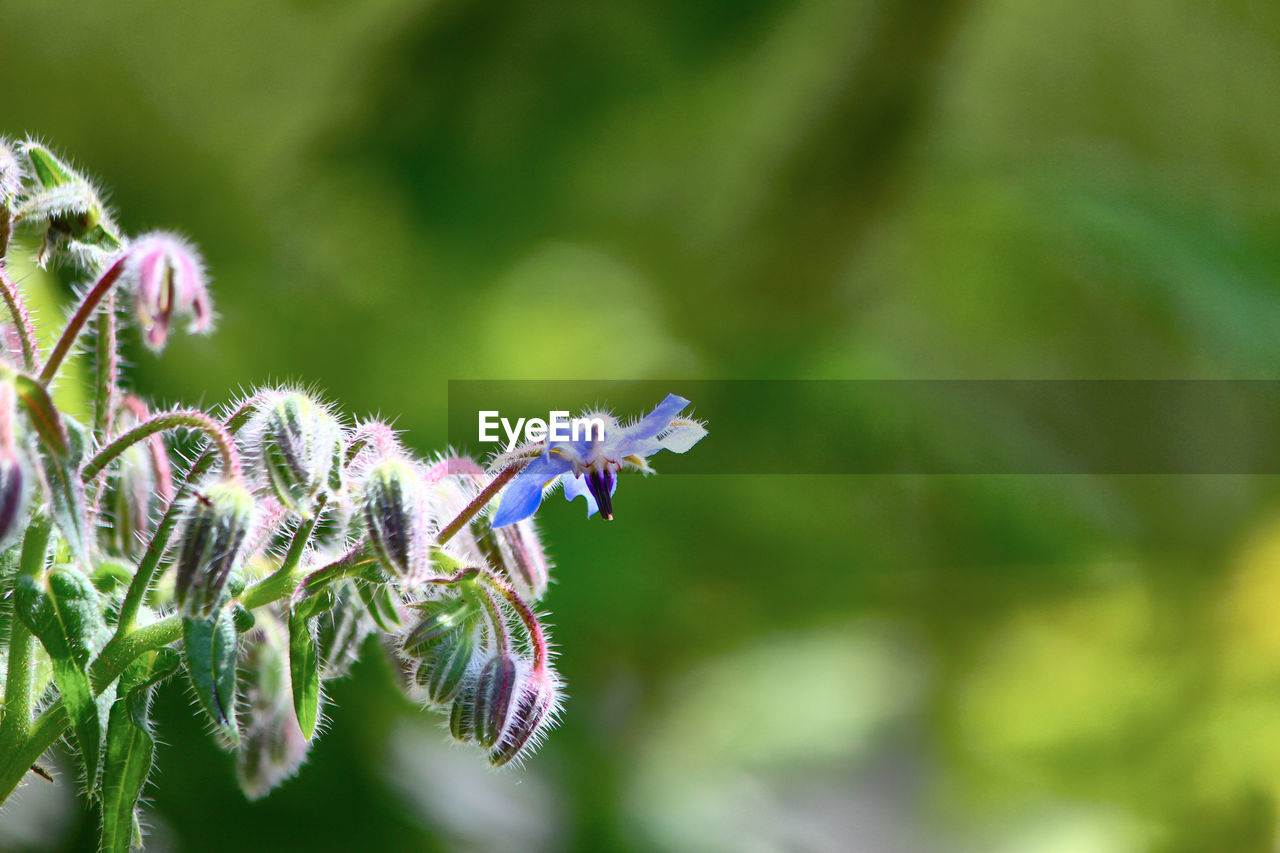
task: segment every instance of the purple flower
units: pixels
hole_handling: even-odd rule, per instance
[[[623,425],[610,416],[596,413],[585,415],[600,418],[604,423],[603,435],[596,429],[573,441],[544,443],[541,454],[532,460],[503,492],[501,502],[492,519],[491,526],[497,528],[520,521],[534,514],[542,500],[544,489],[559,480],[564,486],[566,498],[586,497],[589,517],[599,511],[604,519],[613,519],[612,497],[617,485],[617,473],[625,467],[652,473],[646,458],[664,449],[683,454],[707,433],[703,423],[678,416],[691,401],[670,393],[655,409],[638,421]]]
[[[140,238],[129,247],[125,277],[132,283],[136,311],[144,332],[146,344],[152,351],[164,347],[174,316],[188,319],[188,333],[206,332],[212,324],[212,313],[204,269],[198,252],[185,240],[170,234],[155,232]]]

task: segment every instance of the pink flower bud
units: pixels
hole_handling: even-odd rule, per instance
[[[31,475],[16,439],[15,418],[16,413],[15,390],[12,383],[5,383],[0,389],[0,547],[6,547],[13,542],[24,527],[27,500],[31,490]]]
[[[555,725],[560,709],[561,696],[559,680],[551,669],[532,672],[523,682],[515,702],[510,721],[500,740],[491,750],[488,757],[491,765],[500,766],[521,758],[537,747],[548,729]]]
[[[200,333],[208,330],[212,322],[212,312],[202,260],[194,247],[182,238],[161,232],[154,232],[140,238],[129,246],[125,278],[132,285],[136,312],[142,327],[147,346],[156,351],[163,348],[174,318],[186,318],[188,333]]]
[[[139,558],[154,523],[154,513],[157,506],[167,505],[173,496],[171,465],[163,438],[158,433],[132,446],[122,454],[118,473],[110,482],[104,503],[112,522],[102,528],[104,546],[113,553]],[[123,400],[114,425],[114,434],[122,434],[149,417],[148,406],[137,397],[129,396]]]
[[[22,190],[23,171],[13,149],[6,139],[0,138],[0,207],[11,208]]]

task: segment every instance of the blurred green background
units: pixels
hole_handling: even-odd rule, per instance
[[[1280,375],[1280,5],[1239,0],[766,0],[762,2],[425,2],[89,3],[7,0],[0,8],[0,133],[45,138],[105,183],[126,231],[176,227],[201,243],[213,273],[222,328],[210,339],[177,338],[159,361],[130,341],[137,388],[161,401],[222,401],[252,383],[305,377],[353,412],[390,414],[424,453],[444,443],[447,379],[878,378],[1273,378]],[[565,724],[523,771],[496,774],[445,742],[437,720],[408,706],[373,657],[335,689],[331,725],[299,778],[250,806],[177,685],[162,691],[151,851],[523,850],[1254,851],[1275,845],[1280,770],[1280,482],[1270,477],[771,477],[677,475],[623,484],[616,523],[583,522],[581,508],[552,500],[540,515],[559,568],[548,602],[570,694]],[[0,819],[0,850],[92,850],[95,828],[68,786],[29,784]]]

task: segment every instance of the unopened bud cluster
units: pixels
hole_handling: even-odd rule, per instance
[[[549,588],[551,567],[532,517],[548,483],[561,479],[567,496],[587,495],[591,510],[609,519],[616,472],[628,466],[649,472],[644,458],[662,448],[684,453],[706,430],[677,414],[689,401],[672,396],[646,417],[582,448],[520,447],[486,467],[464,456],[419,459],[382,421],[349,422],[315,393],[294,386],[258,389],[219,411],[153,408],[121,387],[119,344],[161,351],[176,330],[207,333],[214,317],[205,263],[190,241],[167,232],[126,236],[90,180],[41,143],[0,141],[0,291],[7,321],[0,324],[0,599],[6,602],[0,650],[7,672],[0,736],[0,757],[38,753],[64,732],[80,761],[85,788],[100,803],[102,850],[122,853],[138,843],[138,808],[156,752],[149,705],[155,686],[181,671],[222,746],[235,752],[240,785],[251,798],[261,797],[295,773],[324,724],[327,683],[344,676],[377,636],[392,656],[406,695],[446,717],[451,734],[498,766],[526,759],[556,721],[564,694],[537,606]],[[59,262],[87,277],[59,337],[47,349],[3,260],[18,247],[33,252],[38,264]],[[83,424],[57,406],[51,393],[71,355],[82,345],[93,353],[92,422]],[[9,778],[0,759],[0,804],[27,769]],[[36,697],[49,709],[35,726]]]

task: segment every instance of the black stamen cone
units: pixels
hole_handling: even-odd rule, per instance
[[[606,468],[602,471],[592,471],[586,474],[586,483],[598,506],[601,517],[607,520],[613,520],[613,512],[611,500],[611,495],[615,480],[614,472]]]

